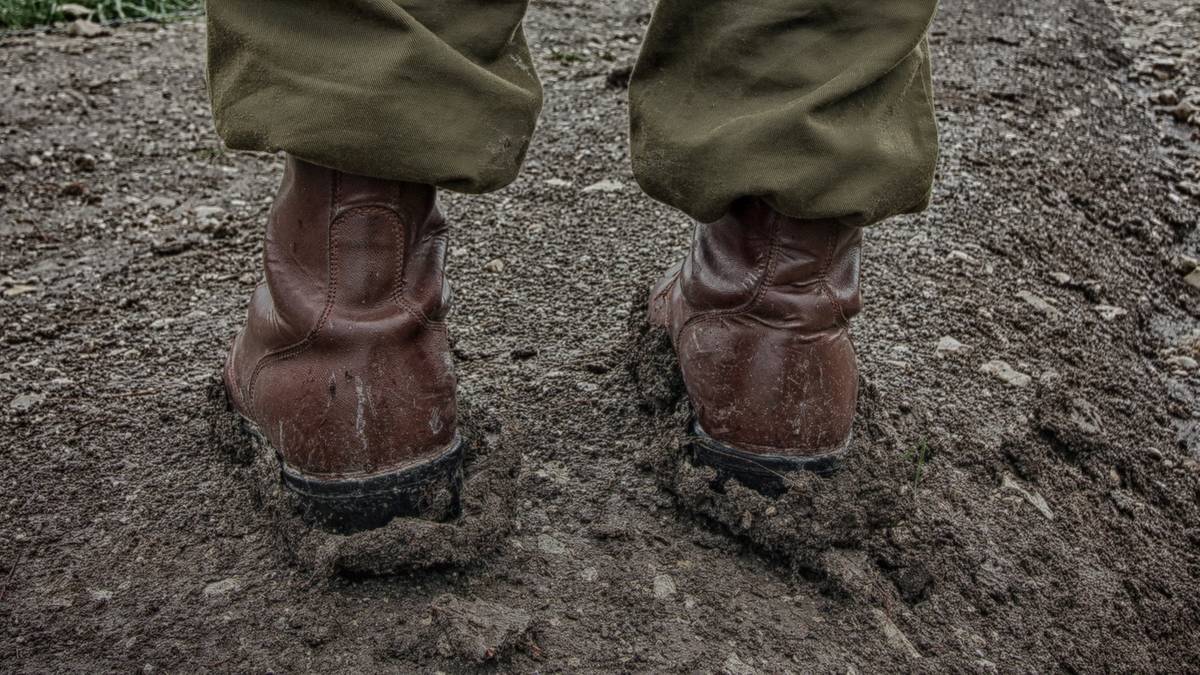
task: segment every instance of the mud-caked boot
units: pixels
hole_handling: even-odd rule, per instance
[[[448,229],[438,210],[434,187],[351,175],[288,157],[281,187],[269,216],[264,249],[265,278],[251,297],[246,325],[235,340],[222,374],[228,399],[257,443],[269,445],[281,463],[283,483],[299,496],[309,517],[332,530],[348,531],[380,526],[397,515],[442,519],[455,516],[461,482],[462,444],[456,428],[456,383],[445,321],[449,306],[449,288],[443,275]]]
[[[855,354],[848,332],[848,320],[860,311],[859,272],[861,229],[828,221],[800,220],[780,214],[759,199],[743,199],[717,222],[698,225],[691,249],[653,288],[649,302],[650,323],[669,332],[694,413],[689,450],[694,461],[716,467],[720,476],[734,476],[746,484],[771,493],[782,487],[785,472],[806,470],[825,475],[837,469],[850,439],[857,398],[858,378]]]

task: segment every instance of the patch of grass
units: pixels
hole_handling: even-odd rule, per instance
[[[929,459],[930,455],[930,450],[926,441],[922,440],[908,450],[907,456],[914,466],[913,487],[915,491],[919,486],[924,472],[925,466]]]
[[[92,20],[102,23],[119,20],[135,20],[157,17],[199,7],[202,0],[74,0],[73,4],[78,4],[94,10]],[[66,19],[57,7],[65,3],[58,0],[0,0],[0,29],[15,29],[48,24]]]

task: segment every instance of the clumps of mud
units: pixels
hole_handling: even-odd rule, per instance
[[[894,560],[895,579],[888,579],[878,560],[888,558],[888,533],[903,521],[911,506],[912,492],[929,457],[906,454],[897,433],[879,411],[877,390],[868,382],[862,382],[855,436],[842,469],[828,478],[804,471],[785,475],[786,491],[775,497],[764,495],[732,479],[718,482],[715,469],[693,464],[687,451],[689,422],[692,414],[668,335],[644,322],[631,324],[631,342],[626,367],[640,399],[638,407],[646,415],[646,439],[638,461],[652,468],[661,486],[673,495],[678,507],[752,545],[759,552],[782,563],[801,576],[826,580],[828,591],[887,607],[902,598],[919,598],[925,591],[928,574],[913,570],[911,561]]]
[[[539,650],[533,638],[538,624],[530,613],[522,609],[479,600],[463,600],[451,594],[445,594],[435,599],[431,606],[431,619],[436,632],[436,648],[439,655],[481,665],[504,658],[517,649],[537,655]]]
[[[396,518],[380,528],[349,534],[336,534],[312,526],[306,521],[300,501],[281,483],[279,463],[272,450],[258,438],[249,435],[239,415],[231,409],[219,376],[209,384],[211,446],[230,460],[231,469],[248,489],[255,507],[265,515],[273,538],[291,562],[322,575],[373,576],[468,565],[492,555],[503,544],[515,521],[514,513],[521,465],[518,439],[496,419],[465,402],[460,407],[460,431],[465,445],[464,472],[460,516],[446,523],[412,518]]]

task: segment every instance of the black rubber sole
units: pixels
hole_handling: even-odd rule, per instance
[[[823,476],[832,475],[840,469],[847,451],[849,439],[841,449],[820,455],[799,457],[795,456],[767,455],[747,452],[712,438],[697,423],[692,422],[687,450],[693,464],[708,466],[717,470],[717,477],[713,487],[723,488],[724,483],[732,477],[749,487],[769,496],[777,496],[786,490],[786,474],[803,471]]]
[[[381,527],[398,516],[439,521],[455,519],[461,514],[461,495],[463,475],[464,446],[461,437],[457,437],[440,455],[415,464],[384,473],[362,477],[338,478],[319,478],[306,475],[280,460],[282,482],[300,501],[305,519],[310,523],[335,532],[348,533]]]

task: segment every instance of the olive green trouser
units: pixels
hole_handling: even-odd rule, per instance
[[[800,218],[836,218],[851,224],[870,224],[897,213],[921,210],[927,204],[937,152],[926,32],[937,0],[659,0],[630,83],[632,160],[635,177],[648,194],[703,221],[716,220],[739,196],[761,196],[783,213]],[[481,193],[511,183],[519,170],[541,107],[542,95],[521,24],[528,0],[208,0],[210,93],[218,133],[232,149],[286,151],[309,161],[353,173],[425,183],[460,192]]]

